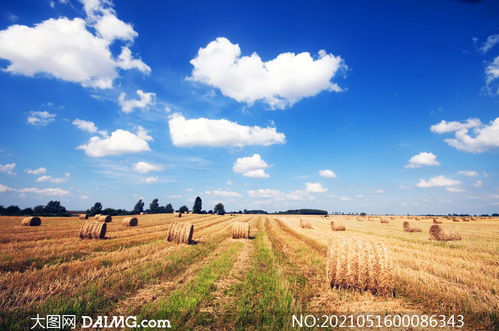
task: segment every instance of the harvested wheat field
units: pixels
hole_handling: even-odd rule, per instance
[[[349,231],[332,231],[331,220],[318,216],[241,215],[228,216],[185,214],[180,218],[175,214],[148,214],[139,216],[140,226],[126,226],[132,219],[117,215],[110,223],[88,220],[44,217],[42,227],[21,226],[19,217],[0,217],[0,330],[29,329],[32,325],[30,318],[40,315],[135,316],[139,319],[169,319],[173,329],[292,329],[291,314],[302,312],[314,314],[368,313],[373,314],[462,314],[465,322],[464,330],[493,330],[499,309],[499,220],[482,219],[471,222],[443,221],[445,226],[454,228],[463,238],[458,241],[444,241],[430,240],[431,218],[418,220],[417,226],[422,232],[403,232],[405,217],[390,218],[390,223],[358,222],[356,217],[335,216],[333,226],[345,226]],[[181,244],[189,240],[191,245]]]

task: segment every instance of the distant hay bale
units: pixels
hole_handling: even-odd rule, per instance
[[[442,222],[442,220],[440,220],[437,218],[433,218],[433,223],[436,224],[441,224]]]
[[[379,217],[369,216],[368,219],[368,221],[379,221],[382,219]]]
[[[392,216],[390,218],[391,220],[395,220],[397,218]]]
[[[300,219],[300,226],[301,228],[312,229],[312,226],[309,220],[304,220]]]
[[[124,226],[130,227],[139,225],[138,224],[138,219],[135,217],[127,217],[123,219],[122,224]]]
[[[358,221],[362,221],[365,219],[362,217],[357,217],[356,220]]]
[[[140,212],[140,215],[144,215],[144,212]]]
[[[26,217],[22,219],[21,224],[23,226],[40,226],[41,224],[41,219],[38,217]]]
[[[332,221],[330,222],[331,230],[334,231],[345,231],[346,229],[344,225],[340,223]]]
[[[184,223],[172,222],[171,226],[168,234],[167,241],[178,243],[192,244],[192,240],[194,228],[194,225],[188,223]]]
[[[421,220],[421,217],[416,217],[413,219],[417,220]]]
[[[463,217],[462,220],[464,222],[468,222],[471,220],[469,218]]]
[[[414,226],[409,223],[408,221],[404,221],[403,224],[403,228],[405,232],[422,232],[422,229],[419,227]]]
[[[381,218],[380,221],[380,223],[389,223],[389,219],[385,218]]]
[[[328,251],[327,270],[328,281],[330,286],[334,288],[341,288],[354,289],[360,291],[368,291],[378,295],[389,295],[393,292],[393,288],[391,276],[391,265],[387,248],[381,242],[377,242],[356,238],[333,238],[329,245]]]
[[[462,238],[460,234],[454,229],[450,227],[446,227],[441,225],[432,225],[429,230],[430,238],[431,240],[444,241],[461,240]]]
[[[104,222],[87,221],[81,226],[79,237],[82,239],[101,239],[105,238],[105,236],[107,228],[107,224]]]
[[[243,222],[234,222],[232,225],[232,238],[235,239],[248,239],[250,235],[250,227],[249,223]]]
[[[79,217],[79,219],[88,219],[88,215],[86,214],[80,214]]]
[[[103,216],[100,214],[96,214],[95,216],[94,214],[94,219],[97,220],[98,220],[100,216]]]
[[[177,217],[180,218],[182,217],[182,213],[178,213]]]
[[[460,222],[459,218],[455,217],[452,217],[452,221],[455,222]]]
[[[112,216],[108,215],[101,215],[97,220],[100,222],[105,222],[107,223],[112,222]]]

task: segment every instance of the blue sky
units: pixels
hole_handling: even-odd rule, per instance
[[[499,211],[499,88],[499,4],[494,1],[405,1],[347,2],[343,1],[289,2],[274,1],[238,3],[234,2],[55,0],[51,1],[3,1],[0,5],[0,68],[0,204],[27,207],[57,199],[70,209],[86,209],[98,200],[106,207],[131,209],[140,197],[148,203],[158,197],[161,205],[192,206],[195,196],[201,196],[206,210],[221,200],[228,210],[250,209],[281,210],[300,208],[320,208],[328,211],[386,213],[490,213]]]

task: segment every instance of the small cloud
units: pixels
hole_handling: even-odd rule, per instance
[[[86,200],[90,198],[88,195],[81,195],[80,198],[82,200]]]
[[[133,167],[133,170],[140,173],[147,173],[152,171],[156,171],[156,172],[164,170],[164,166],[163,166],[159,164],[152,164],[147,162],[142,161],[136,162]]]
[[[46,175],[40,177],[35,181],[40,182],[49,182],[58,184],[61,183],[65,182],[67,180],[64,178],[57,178]]]
[[[54,121],[55,121],[56,114],[52,114],[46,111],[30,111],[26,120],[26,123],[30,125],[41,127],[45,126]]]
[[[450,192],[456,193],[459,192],[463,192],[464,190],[464,189],[456,187],[446,187],[446,190]]]
[[[398,188],[403,189],[410,189],[413,187],[411,186],[406,185],[402,184],[398,186],[400,187]]]
[[[142,178],[139,180],[143,183],[151,184],[152,183],[157,183],[159,181],[159,177],[155,176],[149,176],[151,177]]]
[[[340,200],[345,201],[350,201],[351,199],[351,198],[343,196],[339,198]]]
[[[241,197],[241,193],[240,195],[239,193],[226,190],[212,190],[210,191],[205,191],[204,193],[207,195],[211,195],[227,197]]]
[[[5,185],[1,184],[0,185],[0,193],[13,191],[15,190]]]
[[[169,195],[168,197],[173,199],[177,199],[182,198],[182,195]]]
[[[484,54],[487,52],[498,43],[499,43],[499,34],[496,34],[488,36],[486,40],[479,49],[480,52]]]
[[[308,183],[306,183],[306,191],[312,193],[323,193],[327,191],[327,187],[326,189],[321,183],[315,182],[314,183],[310,182]]]
[[[233,166],[233,171],[236,173],[241,173],[243,176],[257,178],[267,178],[270,176],[264,170],[270,166],[263,160],[259,154],[253,154],[252,156],[239,158],[236,161]]]
[[[10,164],[1,165],[0,163],[0,173],[5,173],[9,175],[15,175],[15,172],[13,170],[15,169],[16,165],[16,163],[8,163]]]
[[[140,99],[126,99],[126,93],[120,93],[118,101],[120,106],[123,112],[127,113],[131,113],[135,108],[142,109],[147,109],[151,105],[155,103],[155,99],[156,97],[155,93],[150,93],[144,92],[140,89],[136,91],[136,92]]]
[[[441,187],[456,186],[460,184],[460,181],[447,178],[447,177],[441,175],[439,176],[433,177],[427,180],[423,179],[419,179],[421,180],[415,185],[418,187],[422,188],[437,187]]]
[[[435,154],[428,152],[422,152],[418,154],[413,156],[409,161],[409,163],[404,167],[409,168],[418,168],[422,166],[437,166],[440,164],[437,160],[436,158],[437,158]]]
[[[481,180],[476,180],[473,184],[474,187],[482,187],[483,185],[483,181]]]
[[[336,178],[336,174],[332,170],[326,169],[319,171],[319,175],[326,178]]]
[[[458,171],[457,173],[464,176],[471,177],[477,177],[479,175],[476,171],[468,170],[461,170],[463,171]]]
[[[380,189],[373,191],[373,193],[379,194],[384,193],[384,189]]]
[[[41,175],[46,173],[47,169],[44,167],[40,167],[42,168],[34,169],[28,169],[27,168],[26,173],[34,175]]]

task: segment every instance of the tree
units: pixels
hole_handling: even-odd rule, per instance
[[[136,204],[132,212],[132,214],[139,214],[145,210],[143,210],[144,204],[144,203],[141,198]]]
[[[37,216],[41,216],[42,215],[44,210],[44,206],[40,205],[38,205],[33,208],[33,215]]]
[[[31,208],[26,208],[22,210],[21,213],[23,215],[33,215],[33,209]]]
[[[21,211],[19,207],[17,206],[11,205],[5,209],[5,215],[10,216],[19,216]]]
[[[174,210],[171,204],[169,202],[165,207],[165,213],[174,213]]]
[[[53,216],[68,216],[68,214],[65,207],[61,205],[60,201],[49,201],[45,207],[44,208],[43,213],[44,215]]]
[[[222,203],[219,203],[215,205],[213,212],[216,214],[221,215],[225,215],[225,211],[224,207]]]
[[[3,205],[0,205],[0,215],[3,215],[5,211],[5,209]]]
[[[198,197],[200,196],[196,197],[193,208],[192,210],[193,214],[201,214],[202,208],[202,201],[200,197]]]
[[[159,212],[159,205],[158,200],[156,197],[150,204],[149,212],[152,214],[155,214]]]
[[[101,213],[102,209],[103,208],[101,203],[100,202],[96,202],[93,207],[91,207],[88,211],[87,209],[87,214],[90,216],[94,216]],[[35,208],[36,210],[36,207]]]
[[[188,207],[184,205],[180,207],[179,210],[180,213],[188,213],[189,211]]]

